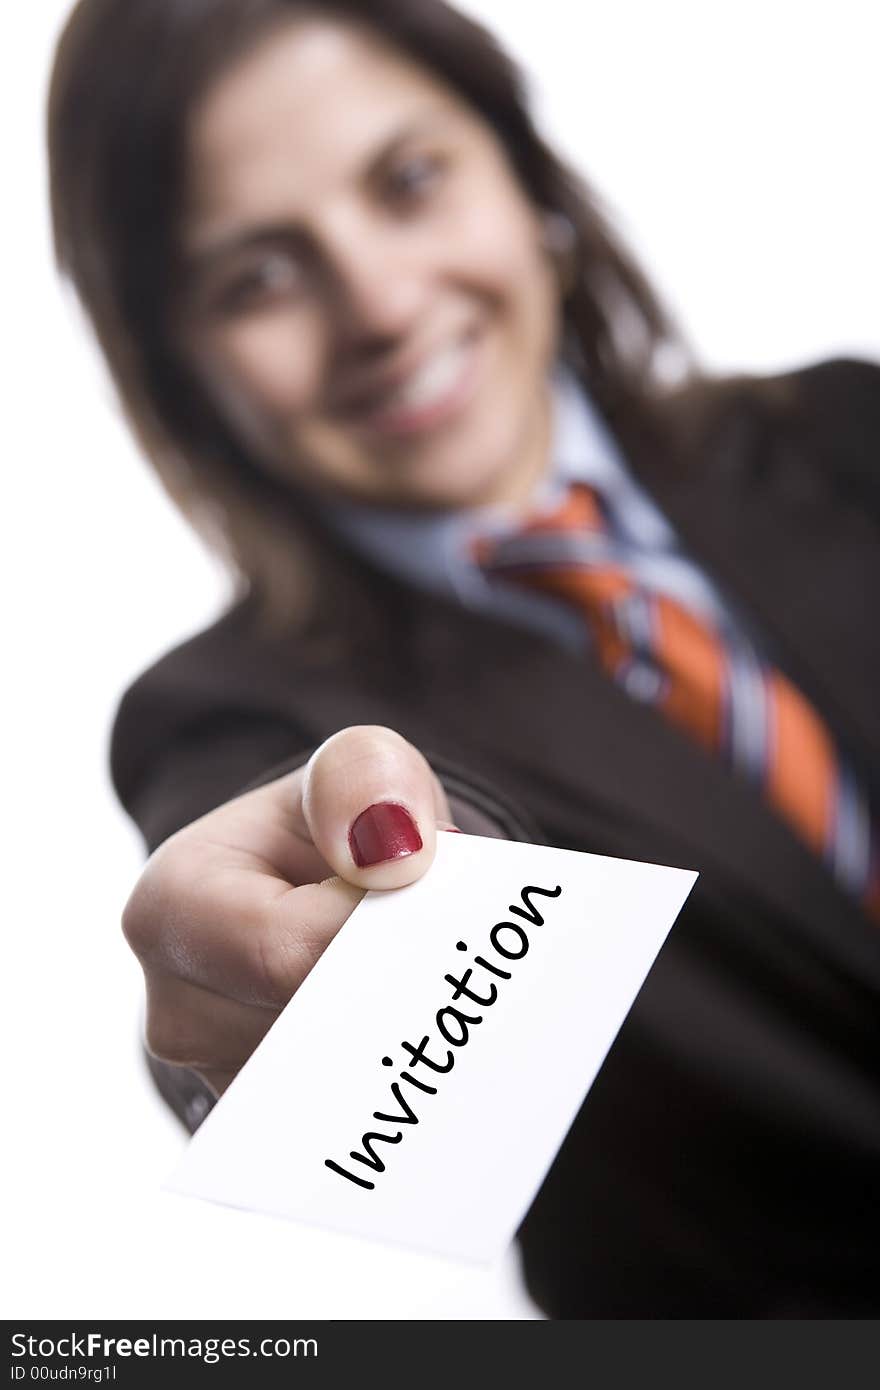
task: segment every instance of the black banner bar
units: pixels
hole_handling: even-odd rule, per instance
[[[540,1390],[555,1384],[646,1389],[674,1375],[676,1387],[692,1384],[703,1390],[751,1390],[757,1386],[843,1386],[847,1390],[874,1390],[880,1358],[880,1321],[783,1321],[771,1322],[673,1321],[352,1322],[334,1321],[163,1322],[100,1320],[85,1321],[5,1320],[6,1366],[0,1373],[8,1386],[59,1385],[138,1390],[170,1382],[193,1386],[331,1386],[348,1379],[357,1386],[400,1384],[418,1390],[423,1381],[457,1387],[533,1384]]]

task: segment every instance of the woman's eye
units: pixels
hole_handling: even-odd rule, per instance
[[[442,161],[434,156],[418,156],[405,160],[390,171],[386,184],[387,193],[393,201],[401,203],[416,202],[424,196],[438,181],[442,172]]]
[[[231,314],[269,303],[298,291],[301,284],[301,277],[297,266],[289,257],[281,253],[271,253],[238,272],[219,290],[218,305],[222,312]]]

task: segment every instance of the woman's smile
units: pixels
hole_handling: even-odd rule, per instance
[[[366,387],[357,389],[347,401],[345,394],[340,398],[339,415],[360,432],[390,439],[414,437],[437,430],[457,419],[467,407],[478,388],[482,343],[482,335],[474,329],[445,337],[439,344],[422,352],[411,365],[389,370]]]

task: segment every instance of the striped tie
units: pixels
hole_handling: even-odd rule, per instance
[[[869,915],[880,921],[880,845],[863,791],[818,711],[783,673],[760,658],[742,633],[729,631],[639,580],[637,551],[614,534],[595,490],[578,482],[558,508],[534,514],[512,533],[474,542],[473,557],[490,579],[561,598],[585,618],[600,664],[634,698],[651,704],[711,753],[759,784],[771,806],[827,865],[842,888],[863,903]]]

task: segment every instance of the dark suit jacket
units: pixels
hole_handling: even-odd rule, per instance
[[[408,589],[352,560],[357,585],[375,615],[368,659],[308,659],[294,638],[259,636],[247,601],[146,673],[124,696],[114,731],[113,769],[119,795],[151,845],[247,785],[293,765],[334,730],[355,722],[389,724],[426,751],[459,795],[490,809],[506,834],[541,837],[557,845],[695,868],[702,874],[521,1230],[529,1287],[551,1316],[854,1316],[880,1313],[880,933],[748,784],[734,778],[648,708],[631,701],[599,672],[544,638]],[[663,434],[623,439],[634,469],[678,529],[686,547],[746,613],[779,663],[821,710],[876,794],[880,784],[880,623],[880,369],[859,362],[835,362],[773,380],[722,382],[669,401]]]

